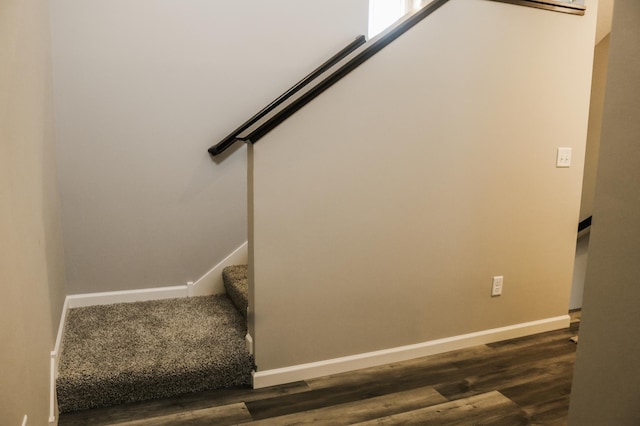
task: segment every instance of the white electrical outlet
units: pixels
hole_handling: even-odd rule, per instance
[[[557,150],[557,159],[556,168],[568,168],[571,164],[571,160],[572,148],[566,147],[559,147]]]
[[[503,282],[503,276],[494,276],[492,282],[492,287],[491,296],[499,296],[502,294]]]

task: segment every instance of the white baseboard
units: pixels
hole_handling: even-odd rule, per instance
[[[315,362],[253,373],[253,385],[255,389],[303,380],[391,363],[398,362],[470,347],[568,327],[570,323],[569,315],[555,317],[477,332],[400,347]]]
[[[245,242],[203,276],[195,282],[189,282],[185,285],[142,289],[78,294],[66,296],[63,308],[54,350],[52,353],[55,357],[59,352],[68,309],[74,308],[117,303],[126,303],[184,297],[201,296],[224,293],[224,287],[222,281],[222,269],[228,265],[247,263],[248,253],[247,242]]]
[[[210,270],[193,284],[193,296],[202,296],[216,294],[221,294],[225,292],[222,276],[222,270],[228,266],[248,263],[248,242],[245,242],[233,252]]]
[[[164,287],[144,289],[140,289],[82,294],[71,295],[67,296],[68,304],[68,308],[73,308],[120,303],[126,303],[173,298],[187,297],[187,285],[182,286]]]
[[[54,423],[56,419],[56,386],[57,364],[57,354],[52,350],[50,360],[50,403],[49,420],[48,418],[49,423]]]
[[[238,264],[246,264],[248,260],[248,243],[245,242],[195,282],[189,282],[185,285],[142,289],[81,294],[67,296],[68,308],[72,308],[119,303],[126,303],[174,298],[220,294],[225,292],[222,277],[222,270],[227,266]]]
[[[253,355],[253,339],[252,337],[248,332],[245,337],[245,341],[247,350],[250,355]]]
[[[69,307],[69,299],[67,296],[63,305],[56,338],[53,350],[50,354],[50,410],[49,423],[51,424],[56,421],[56,382],[62,342],[62,338],[64,334],[66,323],[66,318]]]
[[[55,357],[60,353],[62,341],[62,337],[63,337],[66,324],[66,318],[69,307],[69,299],[67,296],[63,305],[58,329],[54,348],[51,355]],[[57,370],[57,363],[56,365],[56,372]]]

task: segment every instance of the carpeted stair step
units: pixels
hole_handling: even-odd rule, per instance
[[[57,395],[60,412],[66,412],[171,396],[205,390],[247,386],[251,384],[252,357],[247,353],[245,344],[246,320],[237,311],[227,296],[219,295],[87,307],[72,309],[68,312],[57,381]]]
[[[232,265],[224,268],[222,273],[224,286],[228,296],[242,315],[246,318],[248,305],[248,280],[247,276],[248,272],[248,265]]]

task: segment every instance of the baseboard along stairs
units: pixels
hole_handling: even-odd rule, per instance
[[[82,307],[70,309],[67,314],[56,384],[58,406],[61,413],[159,398],[206,390],[250,386],[254,360],[245,347],[247,300],[247,266],[228,266],[222,273],[227,294],[223,294]]]

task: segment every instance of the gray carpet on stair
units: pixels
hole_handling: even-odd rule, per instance
[[[248,265],[233,265],[224,268],[222,275],[226,293],[243,316],[246,317],[248,305]]]
[[[68,313],[57,382],[58,405],[61,412],[66,412],[170,396],[197,391],[250,385],[253,359],[245,350],[246,321],[236,310],[226,295],[212,296],[172,299],[71,309]]]

